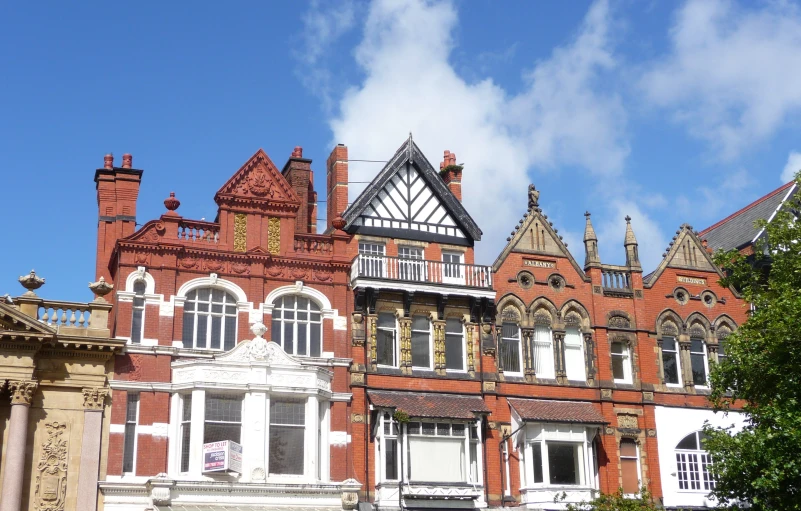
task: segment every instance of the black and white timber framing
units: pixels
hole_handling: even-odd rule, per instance
[[[411,137],[400,147],[393,157],[350,207],[343,214],[346,232],[387,237],[471,246],[481,238],[482,232],[459,201],[447,187],[440,176],[413,141]]]

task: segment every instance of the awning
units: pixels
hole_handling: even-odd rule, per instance
[[[489,413],[490,409],[485,404],[480,396],[465,396],[445,394],[377,391],[368,391],[368,398],[373,405],[382,408],[391,408],[400,410],[415,418],[440,418],[463,419],[473,419],[477,413]]]
[[[570,423],[595,424],[603,424],[607,423],[600,411],[590,402],[565,401],[532,399],[521,399],[509,398],[507,401],[523,421]]]

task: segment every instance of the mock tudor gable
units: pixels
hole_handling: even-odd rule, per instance
[[[397,238],[471,246],[481,238],[482,232],[459,201],[447,187],[440,176],[413,141],[410,134],[409,139],[401,146],[389,162],[343,215],[346,224],[344,230],[348,232]]]

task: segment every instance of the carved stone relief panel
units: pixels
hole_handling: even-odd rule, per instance
[[[36,467],[35,490],[35,510],[40,511],[63,511],[66,499],[68,458],[68,437],[66,423],[56,422],[45,423],[46,437],[41,445],[39,459]]]

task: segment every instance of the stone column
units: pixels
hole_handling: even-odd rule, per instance
[[[590,385],[594,385],[595,375],[596,371],[594,361],[594,342],[591,332],[584,332],[583,335],[585,356],[587,371],[587,380]]]
[[[109,392],[107,388],[83,388],[84,400],[84,426],[82,439],[77,496],[77,509],[84,511],[95,511],[97,507],[97,497],[102,433],[103,415],[106,397]]]
[[[471,375],[475,375],[474,348],[474,341],[473,343],[475,328],[476,330],[476,324],[468,321],[469,322],[465,322],[467,352],[466,354],[467,366],[467,370]]]
[[[691,342],[688,335],[682,333],[679,337],[680,359],[682,376],[685,389],[689,391],[694,388],[694,383],[691,365],[691,358],[690,354]]]
[[[536,376],[534,368],[534,363],[532,355],[533,349],[533,345],[532,345],[534,334],[534,328],[521,328],[521,336],[523,359],[521,362],[524,368],[524,375],[527,382],[536,382]]]
[[[433,356],[434,354],[433,364],[434,370],[441,375],[446,375],[445,344],[445,320],[436,319],[432,319],[433,341]]]
[[[0,495],[0,511],[20,511],[23,491],[23,478],[25,471],[25,462],[27,447],[27,436],[29,411],[33,396],[39,382],[33,381],[9,381],[9,389],[11,393],[11,410],[3,479]]]
[[[398,325],[399,329],[398,336],[399,347],[398,351],[399,355],[398,366],[404,374],[412,374],[411,343],[411,319],[398,314]]]
[[[554,328],[552,331],[555,367],[555,375],[558,383],[563,384],[567,382],[564,355],[564,344],[565,330],[561,328]]]

